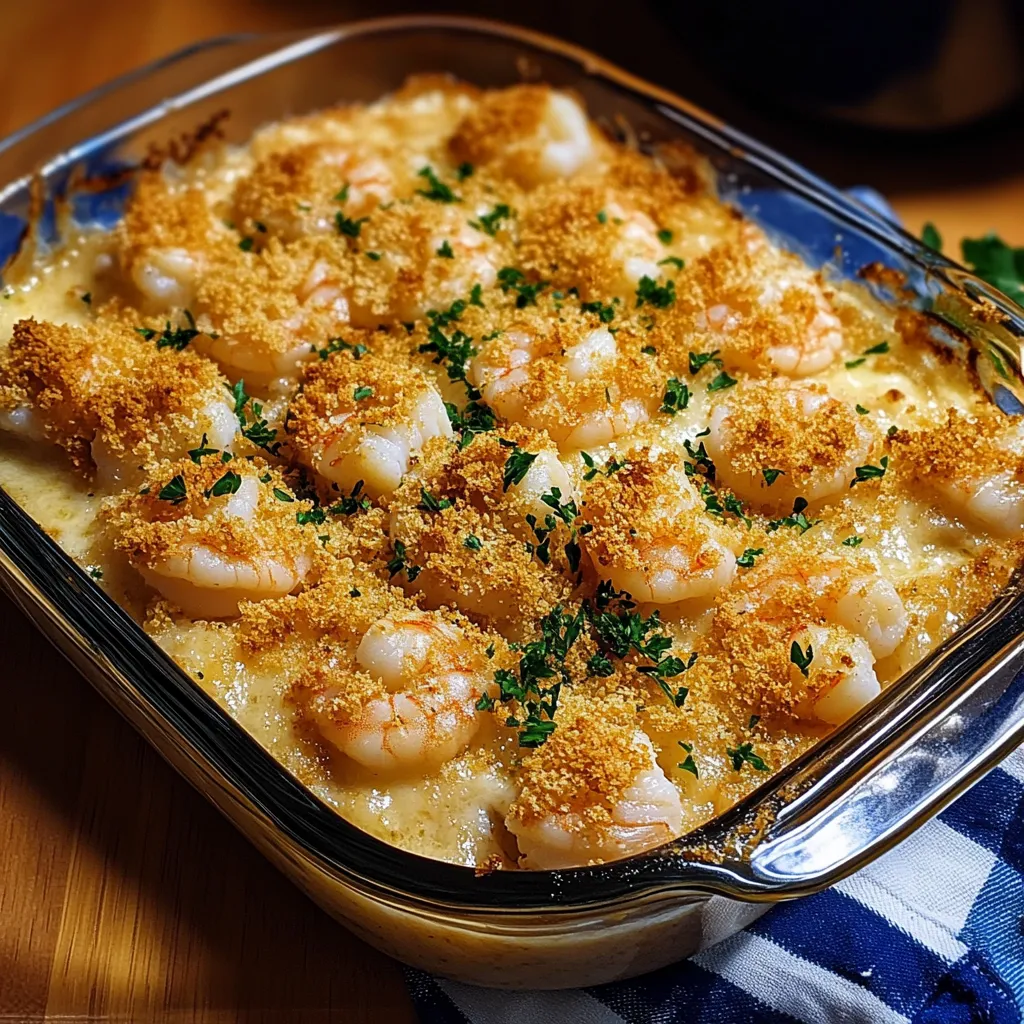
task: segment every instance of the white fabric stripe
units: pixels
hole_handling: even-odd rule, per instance
[[[961,931],[997,859],[993,853],[939,820],[933,818],[898,846],[862,870],[862,874],[890,893],[906,906],[915,908],[955,936]]]
[[[790,953],[768,939],[749,933],[742,933],[693,958],[696,963],[721,976],[778,1012],[788,1014],[808,1024],[863,1024],[866,1020],[876,1024],[909,1024],[908,1018],[896,1012],[883,1001],[857,984]],[[827,943],[827,936],[823,934],[822,941]]]
[[[437,984],[473,1024],[573,1024],[626,1024],[620,1016],[598,1000],[583,991],[546,991],[526,992],[486,989],[437,978]]]
[[[1019,747],[1012,753],[999,766],[1019,782],[1024,783],[1024,747]]]
[[[936,922],[918,908],[905,903],[899,893],[895,893],[862,871],[837,883],[834,888],[848,896],[908,934],[916,941],[948,962],[955,962],[967,952],[968,947],[954,936],[945,926]]]

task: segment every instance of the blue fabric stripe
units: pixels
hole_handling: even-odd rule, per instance
[[[854,899],[832,889],[800,901],[781,905],[747,929],[762,934],[790,952],[863,987],[898,1012],[911,1017],[923,1006],[938,980],[948,971],[949,964],[905,933]]]
[[[422,1024],[478,1024],[478,1022],[470,1022],[441,989],[431,975],[403,965],[403,972],[409,992],[414,1004],[419,1018]]]
[[[997,863],[976,902],[960,936],[963,942],[984,955],[1014,993],[1024,1018],[1024,875],[1004,863]]]
[[[1024,786],[1006,772],[997,769],[976,783],[967,798],[956,801],[939,816],[942,822],[999,856],[1005,839],[1024,797]]]
[[[588,989],[589,993],[622,1017],[627,1024],[755,1024],[793,1024],[795,1017],[776,1012],[728,981],[690,961],[683,961],[639,978]]]

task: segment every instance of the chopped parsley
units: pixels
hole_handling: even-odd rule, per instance
[[[756,771],[770,771],[769,767],[762,758],[753,752],[753,745],[750,741],[739,745],[736,749],[726,748],[726,755],[731,759],[733,771],[740,771],[745,763],[750,764]]]
[[[468,162],[462,162],[456,170],[456,177],[459,182],[461,182],[474,174],[474,168],[472,164]]]
[[[657,232],[657,237],[662,244],[667,245],[671,243],[673,239],[673,232],[668,229],[662,229]]]
[[[439,248],[435,250],[435,254],[439,257],[451,259],[454,258],[454,252],[448,240],[445,240]]]
[[[449,380],[463,383],[471,400],[479,397],[479,392],[470,384],[466,375],[467,362],[478,352],[472,343],[474,339],[457,328],[446,334],[440,325],[443,314],[434,319],[428,328],[427,341],[419,346],[420,353],[435,352],[434,364],[444,365]],[[435,312],[429,311],[428,318]]]
[[[471,402],[460,412],[454,404],[446,402],[445,407],[452,429],[460,432],[459,449],[463,449],[469,446],[477,434],[487,432],[495,429],[497,424],[496,416],[488,406],[478,402]]]
[[[608,220],[608,216],[606,210],[600,210],[596,215],[597,221],[602,224],[607,224]]]
[[[424,178],[430,186],[426,189],[418,189],[417,194],[433,201],[447,203],[461,202],[461,198],[447,185],[440,181],[432,167],[426,166],[417,172],[418,176]]]
[[[222,475],[204,495],[208,498],[234,494],[237,492],[241,484],[241,476],[236,472],[229,470]]]
[[[372,387],[367,385],[363,385],[355,388],[353,392],[353,400],[357,402],[364,400],[372,396],[374,392]]]
[[[453,503],[449,498],[437,498],[423,487],[421,487],[421,502],[418,507],[422,510],[435,513],[451,507]]]
[[[481,540],[473,534],[469,534],[463,542],[463,546],[474,551],[478,551],[482,549],[483,545]]]
[[[697,375],[707,364],[711,363],[717,367],[722,369],[723,364],[719,357],[719,350],[715,350],[709,353],[699,353],[689,352],[688,357],[689,371],[691,375]]]
[[[294,496],[287,491],[276,487],[273,490],[273,494],[276,499],[282,502],[289,503],[294,502]]]
[[[516,308],[524,308],[530,305],[536,305],[537,296],[550,282],[546,281],[528,282],[525,274],[517,268],[511,267],[505,267],[498,271],[497,280],[503,292],[516,291]]]
[[[198,465],[204,457],[218,453],[219,449],[208,447],[208,437],[204,431],[199,447],[188,451],[187,453],[192,462]]]
[[[684,268],[685,264],[683,260],[675,256],[669,256],[657,262],[657,266],[671,266],[681,271]]]
[[[769,533],[777,531],[780,527],[789,527],[798,529],[801,535],[823,520],[817,519],[810,519],[804,514],[808,504],[805,498],[799,497],[794,500],[793,512],[789,516],[776,520],[769,521],[766,528]]]
[[[98,581],[103,579],[104,573],[102,569],[97,566],[90,566],[86,569],[91,578]]]
[[[855,534],[848,537],[842,541],[842,544],[851,548],[860,546],[863,542],[863,537]]]
[[[870,410],[863,406],[858,403],[855,406],[855,411],[860,415],[865,415],[869,414]]]
[[[422,571],[422,567],[406,563],[406,547],[402,541],[396,540],[393,545],[394,557],[388,562],[386,566],[392,578],[404,571],[409,582],[413,582]]]
[[[503,471],[503,492],[507,491],[510,486],[517,485],[524,479],[531,466],[539,455],[526,451],[514,445],[505,463]]]
[[[598,651],[587,660],[586,667],[587,675],[591,677],[596,677],[605,678],[613,675],[615,670],[611,661],[605,653]]]
[[[354,220],[345,216],[341,211],[335,212],[335,222],[338,232],[342,235],[349,238],[355,239],[360,236],[362,225],[370,219],[366,217],[359,218]]]
[[[726,389],[736,384],[737,380],[733,378],[723,369],[720,373],[707,384],[707,391],[710,393]]]
[[[692,755],[692,745],[682,741],[677,741],[679,746],[683,749],[686,754],[685,760],[676,765],[681,770],[689,772],[699,778],[698,768]]]
[[[262,416],[262,404],[248,396],[244,388],[244,380],[240,379],[234,386],[225,385],[234,398],[234,413],[238,421],[242,435],[254,445],[272,455],[277,456],[282,443],[276,440],[277,430],[270,427],[268,421]],[[249,409],[248,416],[245,409],[248,403]]]
[[[501,203],[494,206],[490,213],[481,216],[475,221],[469,221],[470,226],[485,233],[491,237],[495,237],[500,227],[500,221],[510,219],[514,214],[507,204]]]
[[[773,468],[763,467],[761,472],[766,484],[766,486],[771,487],[773,483],[777,480],[780,475],[785,475],[785,471]]]
[[[869,464],[859,466],[855,468],[855,478],[850,484],[851,489],[858,483],[874,479],[880,479],[885,475],[888,465],[888,456],[883,456],[880,460],[880,465],[877,466]]]
[[[690,391],[686,384],[674,377],[667,381],[660,412],[673,416],[679,411],[687,408],[690,397]]]
[[[91,292],[85,292],[81,297],[82,302],[87,305],[91,305],[92,301],[92,297]]]
[[[544,744],[556,728],[555,718],[561,687],[571,682],[565,663],[569,651],[581,635],[585,620],[582,608],[574,617],[558,606],[542,618],[540,624],[540,638],[519,648],[521,655],[516,670],[498,669],[493,676],[500,690],[497,699],[485,693],[476,705],[479,710],[493,710],[497,701],[503,704],[516,701],[521,717],[511,713],[505,720],[505,725],[519,730],[518,740],[521,747],[533,749]]]
[[[846,368],[850,369],[858,367],[865,363],[868,356],[888,353],[890,349],[889,342],[885,340],[865,350],[859,358],[845,362]]]
[[[588,482],[600,474],[610,477],[612,475],[625,467],[629,463],[625,460],[621,461],[611,458],[605,465],[603,469],[598,468],[592,456],[587,451],[581,451],[580,455],[587,469],[584,475],[584,480]]]
[[[349,195],[350,185],[347,181],[340,191],[333,196],[333,201],[339,203],[343,203],[347,202]]]
[[[158,499],[169,502],[173,505],[177,505],[185,501],[187,497],[187,490],[185,481],[183,475],[177,474],[166,484],[161,489],[158,493]]]
[[[366,251],[365,256],[370,260],[375,262],[381,260],[381,253],[374,251]]]
[[[614,319],[615,313],[614,305],[610,304],[603,304],[599,301],[581,303],[581,312],[596,314],[601,323],[609,323]]]
[[[326,360],[330,355],[340,351],[350,351],[354,359],[358,360],[369,350],[366,345],[359,343],[354,345],[339,337],[328,339],[328,345],[324,348],[316,350],[321,360]]]
[[[193,316],[189,310],[184,310],[183,314],[189,327],[173,327],[170,321],[166,321],[165,328],[159,332],[150,328],[135,328],[136,333],[140,334],[146,341],[156,339],[157,349],[171,348],[177,351],[183,351],[192,340],[202,332],[196,328],[196,324]]]
[[[804,677],[808,677],[808,670],[814,656],[812,644],[808,643],[806,651],[802,650],[800,645],[795,639],[792,643],[790,653],[790,660],[800,671]]]
[[[755,549],[751,548],[747,548],[736,560],[736,564],[741,567],[746,568],[753,567],[756,558],[764,553],[764,548],[759,548]]]
[[[248,236],[242,238],[238,244],[239,249],[245,252],[252,252],[254,245],[254,239]]]
[[[676,298],[674,281],[670,280],[663,285],[659,285],[651,278],[645,275],[641,279],[636,291],[636,307],[640,308],[645,304],[650,304],[656,308],[663,309],[673,304]]]

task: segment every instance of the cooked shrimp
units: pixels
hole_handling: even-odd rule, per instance
[[[147,467],[162,459],[179,458],[207,437],[207,446],[229,451],[239,425],[222,378],[214,366],[191,351],[160,344],[161,332],[154,329],[148,339],[122,321],[102,318],[81,327],[22,321],[15,326],[14,335],[0,371],[0,427],[39,440],[49,439],[61,445],[85,472],[94,467],[99,485],[116,489],[138,484]]]
[[[642,449],[625,454],[626,466],[609,476],[596,476],[586,493],[581,516],[592,529],[581,540],[599,575],[640,602],[664,605],[694,598],[708,598],[730,582],[736,570],[735,540],[727,526],[714,520],[706,511],[685,471],[685,462],[668,453]]]
[[[408,470],[411,460],[431,437],[450,438],[453,433],[443,400],[421,371],[411,366],[404,367],[384,355],[360,351],[359,341],[315,364],[306,373],[301,391],[290,407],[289,424],[299,456],[317,472],[349,492],[361,481],[366,493],[374,498],[395,490]]]
[[[449,143],[454,160],[485,167],[494,173],[510,177],[528,189],[546,181],[564,179],[597,162],[605,150],[580,104],[570,95],[542,86],[523,85],[483,94],[473,109],[458,126]]]
[[[868,565],[817,555],[812,558],[798,561],[787,556],[761,559],[756,568],[730,591],[730,599],[746,609],[766,618],[783,618],[800,604],[865,640],[875,659],[887,657],[897,649],[907,632],[909,620],[902,600],[891,582],[873,571]]]
[[[116,228],[120,263],[150,311],[161,312],[174,308],[183,309],[193,306],[197,284],[204,273],[237,246],[237,236],[214,215],[203,189],[181,182],[172,182],[164,171],[147,171],[140,176],[134,193],[126,206],[124,218]]]
[[[298,589],[311,567],[310,539],[297,523],[295,509],[302,504],[282,501],[277,495],[288,492],[284,480],[258,460],[227,460],[217,453],[199,459],[162,464],[152,472],[142,493],[127,493],[110,501],[108,525],[112,541],[151,586],[194,618],[229,618],[238,614],[239,602],[279,597]]]
[[[361,639],[355,654],[356,664],[384,686],[387,694],[366,700],[353,710],[329,687],[314,700],[311,710],[323,737],[345,754],[375,772],[413,771],[424,776],[466,750],[484,718],[475,705],[490,684],[483,670],[487,662],[460,631],[437,613],[418,612],[393,613],[372,626]]]
[[[759,230],[745,223],[739,243],[725,243],[723,250],[697,262],[692,274],[688,275],[688,302],[697,304],[693,324],[704,345],[719,350],[727,365],[761,376],[777,373],[792,377],[804,377],[821,372],[833,362],[845,343],[841,324],[817,276],[795,257],[772,248]]]
[[[430,311],[442,311],[458,301],[467,302],[476,286],[487,288],[495,283],[499,269],[511,260],[509,217],[488,221],[489,230],[478,220],[498,207],[494,197],[471,178],[459,187],[460,202],[436,202],[421,195],[372,214],[359,230],[358,245],[362,252],[352,260],[351,314],[354,325],[369,328],[424,319]],[[420,192],[433,188],[426,179],[419,178]]]
[[[567,316],[564,322],[549,322],[547,331],[525,319],[486,344],[472,362],[469,377],[488,403],[502,418],[546,431],[563,451],[602,446],[647,420],[659,401],[659,382],[652,361],[641,353],[638,340],[622,331],[616,335]]]
[[[902,475],[927,488],[949,515],[975,523],[996,536],[1013,537],[1024,531],[1024,441],[1018,428],[997,410],[980,407],[969,416],[956,410],[949,410],[946,423],[940,427],[915,432],[899,431],[891,438],[894,468]]]
[[[751,381],[731,389],[712,414],[706,447],[715,463],[717,478],[742,499],[766,510],[789,510],[798,496],[814,503],[846,492],[856,477],[856,466],[867,463],[874,439],[870,426],[845,403],[829,396],[823,388],[812,385],[795,386],[777,382]]]
[[[393,548],[403,550],[406,562],[416,567],[411,580],[406,572],[400,579],[432,606],[455,605],[469,613],[506,621],[512,619],[533,622],[569,594],[573,569],[564,548],[573,539],[570,526],[578,509],[575,488],[550,439],[511,425],[498,435],[491,433],[479,436],[466,449],[434,441],[424,449],[420,465],[391,500],[390,532]],[[522,473],[510,473],[520,459]]]
[[[873,668],[873,654],[866,641],[842,628],[808,625],[795,631],[789,639],[800,648],[801,656],[810,658],[804,675],[794,662],[789,669],[794,693],[807,692],[796,706],[797,713],[835,726],[841,724],[877,696],[881,689]]]
[[[657,763],[654,747],[645,732],[617,720],[588,722],[569,716],[567,707],[562,707],[557,728],[548,743],[528,758],[521,773],[522,790],[506,816],[506,826],[518,841],[521,868],[552,870],[626,858],[667,843],[682,834],[683,810],[679,791]],[[565,749],[574,748],[587,736],[596,743],[576,760]],[[546,771],[548,764],[560,765],[556,770]]]
[[[197,320],[204,333],[194,342],[197,348],[217,361],[231,378],[242,377],[250,385],[265,389],[277,381],[294,379],[302,362],[314,357],[317,349],[349,323],[349,306],[343,271],[336,264],[345,262],[345,250],[336,239],[310,239],[283,246],[273,238],[259,254],[236,251],[207,272],[197,288]]]
[[[309,234],[337,233],[337,215],[354,220],[369,215],[379,204],[394,199],[395,175],[384,156],[366,148],[308,142],[285,150],[273,152],[257,163],[250,174],[239,181],[234,198],[234,214],[238,225],[252,226],[252,238],[256,244],[269,235],[286,241],[292,241]]]

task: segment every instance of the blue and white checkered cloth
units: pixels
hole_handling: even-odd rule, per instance
[[[478,988],[408,971],[409,987],[423,1024],[767,1024],[798,1021],[808,1024],[1019,1024],[1024,1017],[1024,747],[942,813],[885,856],[824,893],[777,906],[746,929],[689,960],[628,981],[563,992],[510,992]]]

